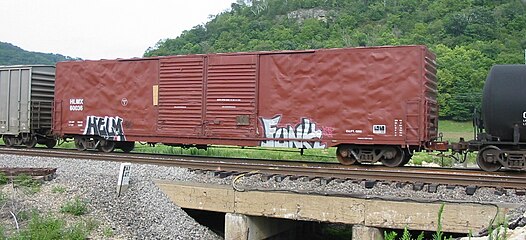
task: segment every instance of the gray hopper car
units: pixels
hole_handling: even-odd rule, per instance
[[[54,98],[55,76],[55,66],[0,66],[0,134],[6,146],[24,145],[30,148],[37,144],[43,144],[50,148],[56,146],[56,141],[52,134],[52,111]]]

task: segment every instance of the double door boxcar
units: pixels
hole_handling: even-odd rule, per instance
[[[212,144],[250,146],[309,148],[339,147],[340,159],[351,158],[366,162],[392,158],[394,154],[407,154],[436,138],[438,116],[435,56],[425,46],[399,46],[317,50],[193,55],[111,60],[62,62],[57,64],[54,121],[54,132],[60,136],[74,138],[81,149],[97,146],[97,141],[103,140],[101,144],[114,143],[124,149],[125,142],[141,141],[180,145],[206,146]]]

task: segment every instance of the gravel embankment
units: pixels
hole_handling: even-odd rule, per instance
[[[221,239],[206,227],[200,225],[174,204],[154,185],[153,180],[157,179],[201,182],[221,184],[232,184],[233,176],[227,177],[223,179],[205,174],[199,174],[180,168],[149,165],[142,165],[132,164],[130,189],[120,197],[116,197],[116,184],[120,163],[72,159],[63,159],[6,155],[0,155],[0,167],[58,167],[57,176],[54,180],[45,183],[39,193],[25,197],[29,199],[25,203],[41,211],[57,211],[64,202],[78,197],[88,200],[90,212],[86,217],[97,219],[102,223],[91,238],[105,238],[102,232],[104,228],[112,228],[115,234],[112,238],[123,239]],[[325,185],[318,178],[312,181],[283,179],[284,180],[272,179],[263,182],[260,175],[252,175],[238,178],[235,184],[239,189],[249,189],[280,190],[302,192],[313,192],[366,197],[370,197],[407,199],[421,201],[459,201],[525,204],[526,196],[516,196],[513,190],[509,190],[504,194],[496,194],[494,189],[486,188],[477,190],[475,194],[471,196],[465,195],[465,189],[461,187],[450,189],[440,185],[436,193],[430,193],[426,191],[414,191],[411,185],[406,185],[401,187],[396,184],[378,184],[372,189],[366,189],[363,183],[348,181],[332,181]],[[63,194],[51,193],[53,186],[63,186],[68,190]],[[522,208],[511,216],[515,217],[521,217],[526,207]]]
[[[17,193],[17,202],[27,209],[35,208],[44,213],[51,212],[56,215],[63,203],[78,197],[88,201],[89,214],[81,217],[85,219],[95,219],[101,224],[91,237],[95,239],[108,238],[102,233],[105,228],[111,228],[113,233],[111,238],[120,239],[221,239],[206,227],[200,225],[182,210],[171,202],[153,183],[153,179],[164,179],[185,181],[192,180],[193,174],[186,169],[147,165],[132,165],[131,171],[130,188],[120,197],[116,196],[116,185],[120,163],[72,159],[62,159],[8,155],[0,155],[0,167],[58,167],[56,179],[45,183],[37,194],[29,194]],[[67,190],[63,193],[52,193],[53,186],[61,186]],[[73,218],[67,216],[62,217]]]

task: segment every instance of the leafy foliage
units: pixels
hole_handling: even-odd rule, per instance
[[[231,5],[231,9],[212,17],[206,24],[195,26],[174,39],[163,39],[145,52],[144,56],[151,56],[221,52],[306,49],[384,45],[413,45],[421,44],[429,46],[437,55],[439,67],[439,99],[442,118],[462,120],[471,118],[472,109],[480,104],[482,87],[489,69],[494,64],[522,63],[526,41],[523,37],[526,33],[526,5],[520,0],[467,0],[463,1],[449,0],[259,0],[239,0]]]
[[[54,65],[56,62],[70,60],[78,60],[77,58],[73,58],[65,56],[58,54],[46,53],[32,52],[26,51],[20,48],[9,43],[0,42],[0,65],[32,65],[36,64],[49,65]]]

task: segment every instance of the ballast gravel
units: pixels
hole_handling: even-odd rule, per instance
[[[233,185],[237,189],[271,191],[279,190],[284,191],[345,195],[354,197],[394,199],[429,202],[438,201],[459,201],[493,203],[511,203],[524,205],[510,216],[522,217],[525,208],[526,197],[515,194],[515,190],[497,191],[491,188],[478,189],[473,195],[466,195],[464,187],[449,188],[440,185],[435,192],[427,192],[428,185],[416,192],[411,184],[378,183],[372,188],[366,188],[364,182],[335,180],[331,181],[316,179],[266,178],[259,174],[221,177],[211,174],[191,171],[182,168],[151,165],[132,164],[131,171],[130,188],[118,198],[116,191],[116,185],[120,164],[115,162],[74,159],[65,159],[8,155],[0,155],[0,167],[53,167],[58,169],[55,180],[43,183],[42,191],[31,196],[33,207],[41,211],[60,209],[60,205],[76,197],[84,199],[88,202],[89,212],[88,217],[98,219],[101,223],[98,229],[90,237],[94,239],[107,238],[103,233],[104,229],[113,229],[113,239],[222,239],[218,235],[198,223],[180,208],[172,203],[153,183],[157,179]],[[67,192],[60,194],[52,193],[51,189],[57,186],[63,186]]]
[[[43,184],[41,191],[30,196],[20,196],[30,199],[28,208],[34,208],[44,213],[48,211],[56,212],[64,202],[77,198],[87,201],[89,215],[82,217],[95,219],[100,225],[96,232],[90,237],[96,239],[222,239],[207,228],[199,224],[185,213],[182,209],[172,203],[154,184],[153,179],[164,179],[184,181],[188,181],[196,178],[187,170],[181,168],[133,164],[131,168],[130,188],[118,198],[116,191],[116,186],[120,164],[115,162],[97,161],[74,159],[64,159],[7,155],[0,155],[0,167],[48,167],[57,168],[56,178]],[[64,193],[52,193],[52,188],[58,186],[67,189]],[[109,228],[114,233],[110,236],[104,235],[103,230]]]

